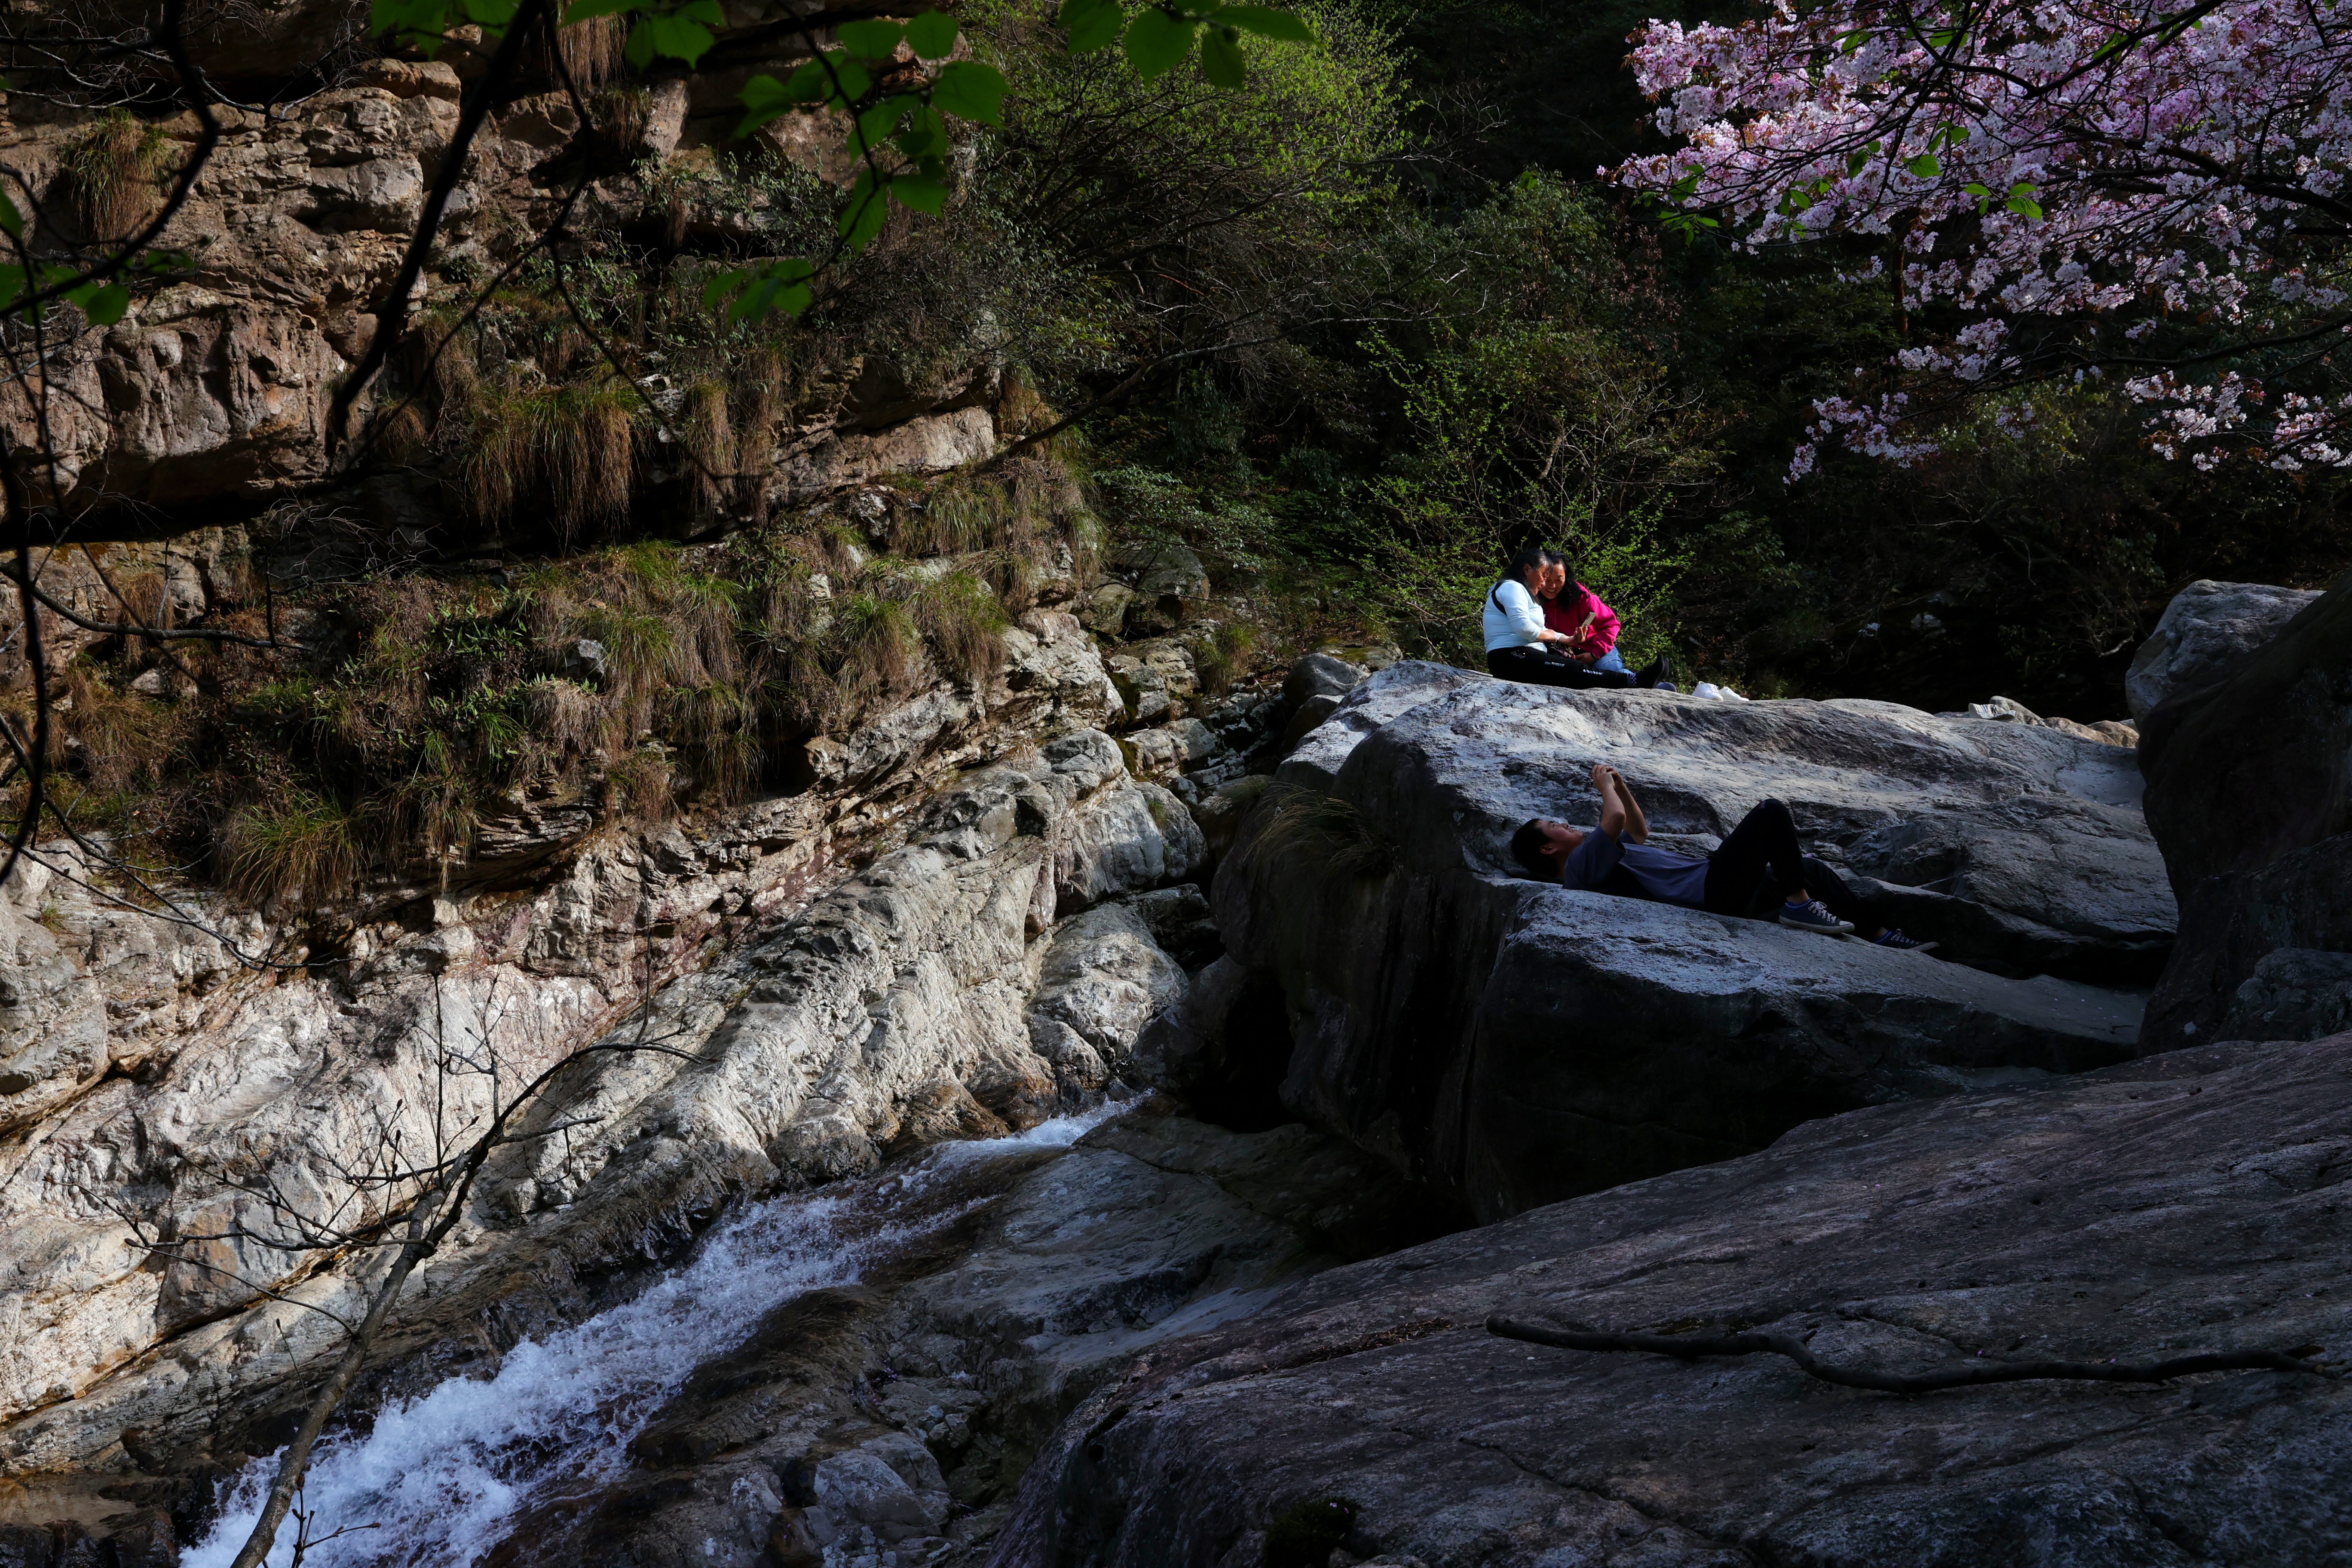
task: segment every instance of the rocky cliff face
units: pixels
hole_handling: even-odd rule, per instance
[[[1650,693],[1559,693],[1405,663],[1358,687],[1282,767],[1291,795],[1261,805],[1218,874],[1214,905],[1229,957],[1143,1044],[1166,1082],[1215,1092],[1243,1093],[1251,1076],[1294,1114],[1348,1135],[1488,1219],[1620,1181],[1758,1149],[1801,1121],[1843,1109],[2105,1065],[2131,1053],[2140,1002],[2124,984],[2150,974],[2170,941],[2174,909],[2139,809],[2130,752],[2049,731],[1954,720],[1872,702],[1728,704]],[[1641,791],[1661,842],[1706,847],[1767,795],[1788,800],[1804,834],[1909,929],[1944,941],[1957,963],[1523,880],[1503,846],[1528,816],[1592,820],[1589,765],[1608,760]]]
[[[235,1239],[158,1271],[133,1239],[269,1227],[256,1194],[266,1187],[326,1212],[352,1195],[351,1174],[389,1128],[429,1149],[432,1107],[452,1126],[482,1114],[497,1071],[508,1083],[593,1040],[650,1038],[682,1055],[613,1055],[563,1084],[544,1114],[578,1129],[519,1148],[482,1188],[467,1246],[432,1269],[420,1300],[506,1278],[521,1256],[575,1273],[625,1261],[736,1190],[809,1184],[874,1167],[883,1149],[1034,1121],[1102,1094],[1136,1031],[1183,975],[1160,946],[1197,947],[1200,899],[1177,888],[1202,859],[1200,837],[1178,802],[1125,773],[1115,743],[1088,727],[1116,702],[1084,635],[1045,621],[991,700],[921,704],[877,790],[783,797],[725,817],[592,846],[532,892],[442,900],[406,921],[361,926],[331,963],[247,970],[212,931],[131,910],[65,874],[17,880],[0,914],[19,957],[9,999],[12,1135],[0,1201],[10,1260],[5,1458],[14,1476],[122,1464],[121,1429],[155,1429],[160,1450],[203,1446],[215,1411],[304,1367],[333,1334],[302,1302],[333,1306],[358,1285],[317,1258]],[[936,781],[994,754],[1007,757],[938,795]],[[268,936],[257,918],[226,927],[258,952]]]

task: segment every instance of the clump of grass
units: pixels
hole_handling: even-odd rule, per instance
[[[69,210],[86,240],[103,243],[126,239],[152,218],[158,200],[157,180],[167,155],[167,142],[160,130],[143,124],[126,109],[109,110],[64,155]]]
[[[1244,624],[1229,622],[1220,625],[1195,658],[1199,690],[1205,696],[1222,696],[1231,689],[1235,673],[1256,643],[1256,628]]]
[[[871,591],[835,598],[832,636],[842,653],[832,675],[836,700],[847,709],[860,709],[874,703],[893,700],[914,690],[922,674],[922,642],[907,604]]]
[[[987,585],[966,572],[950,572],[922,584],[910,597],[912,618],[943,670],[966,684],[977,685],[1001,673],[1006,658],[1003,634],[1009,623],[1003,605]]]
[[[573,84],[586,92],[620,79],[627,68],[625,51],[629,25],[626,16],[610,15],[583,20],[561,28],[557,35],[562,63]]]
[[[255,905],[324,899],[343,892],[355,881],[360,865],[350,814],[337,803],[318,794],[297,790],[276,800],[249,803],[231,816],[222,837],[223,879],[233,894]]]
[[[1395,847],[1365,820],[1355,804],[1338,795],[1295,786],[1276,786],[1267,792],[1273,815],[1256,841],[1265,853],[1286,859],[1296,855],[1310,860],[1318,870],[1344,879],[1372,879],[1387,875],[1395,865]]]
[[[679,433],[692,468],[689,482],[697,516],[709,519],[725,510],[737,487],[734,476],[738,460],[738,444],[730,413],[730,388],[722,382],[707,379],[689,387],[682,404]]]
[[[605,159],[618,163],[634,157],[644,144],[650,121],[651,95],[645,88],[634,85],[612,86],[595,94],[590,103],[596,149]],[[569,32],[591,26],[582,23]]]
[[[68,702],[56,733],[76,742],[80,771],[93,791],[110,795],[159,788],[180,735],[173,709],[130,692],[117,691],[80,659],[67,667],[64,683]]]
[[[496,528],[521,517],[543,516],[566,549],[585,534],[625,521],[634,488],[635,458],[634,410],[628,394],[614,385],[538,389],[488,397],[476,406],[476,431],[463,467],[468,506],[478,521]]]

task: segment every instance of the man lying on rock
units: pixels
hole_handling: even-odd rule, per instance
[[[1647,845],[1647,818],[1620,773],[1605,764],[1595,764],[1591,776],[1602,805],[1600,826],[1590,833],[1557,821],[1533,818],[1518,826],[1508,846],[1515,859],[1534,878],[1580,889],[1653,900],[1719,914],[1754,917],[1776,900],[1779,923],[1836,936],[1862,930],[1867,942],[1896,950],[1924,952],[1935,946],[1878,923],[1828,864],[1801,853],[1790,809],[1779,799],[1767,799],[1750,811],[1711,855],[1702,858]]]

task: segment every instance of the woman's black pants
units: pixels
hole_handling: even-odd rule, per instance
[[[1490,674],[1515,682],[1575,689],[1623,689],[1634,686],[1636,678],[1632,672],[1593,669],[1532,645],[1490,650],[1486,658]]]
[[[1704,889],[1705,907],[1711,912],[1748,917],[1770,912],[1768,907],[1802,888],[1842,920],[1850,921],[1862,932],[1874,929],[1878,922],[1830,865],[1802,854],[1790,812],[1782,801],[1769,798],[1751,810],[1711,855]]]

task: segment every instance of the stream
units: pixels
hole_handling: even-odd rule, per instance
[[[588,1491],[622,1472],[627,1446],[700,1363],[742,1342],[767,1311],[806,1290],[858,1282],[863,1271],[898,1247],[953,1220],[974,1202],[924,1204],[948,1173],[1041,1148],[1065,1147],[1126,1106],[1114,1101],[1003,1139],[936,1145],[903,1173],[759,1202],[713,1229],[689,1259],[628,1300],[545,1339],[517,1343],[490,1378],[455,1376],[418,1397],[385,1404],[366,1432],[331,1433],[320,1441],[296,1507],[309,1517],[303,1563],[310,1568],[467,1568],[497,1546],[521,1510],[564,1491]],[[227,1568],[254,1527],[278,1459],[273,1455],[247,1465],[206,1536],[182,1553],[182,1568]],[[299,1522],[289,1515],[268,1562],[271,1568],[289,1568]]]

